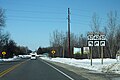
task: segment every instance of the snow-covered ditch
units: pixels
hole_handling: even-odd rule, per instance
[[[92,67],[90,63],[91,61],[90,59],[80,59],[66,58],[55,58],[41,57],[42,59],[51,61],[56,62],[58,62],[70,65],[77,67],[81,67],[86,69],[93,70],[99,72],[114,72],[120,74],[120,61],[118,61],[115,59],[108,59],[110,58],[106,59],[103,59],[104,63],[103,61],[103,66],[101,63],[101,59],[92,59],[92,65]]]

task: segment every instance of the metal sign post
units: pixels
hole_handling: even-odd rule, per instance
[[[106,39],[105,34],[100,34],[100,40],[101,52],[101,64],[103,64],[103,49],[106,44]]]
[[[91,61],[91,67],[92,65],[92,46],[91,49],[91,53],[90,51],[91,57],[90,55]]]
[[[103,64],[103,46],[101,46],[101,64]]]
[[[53,55],[53,59],[54,57],[55,52],[56,54],[55,50],[52,50],[51,52]]]
[[[6,52],[4,51],[2,52],[3,58],[5,58]]]
[[[88,36],[88,46],[91,47],[90,50],[91,48],[90,52],[90,56],[91,64],[92,67],[92,48],[94,46],[94,41],[93,43],[94,35],[93,33],[88,33],[87,38]]]

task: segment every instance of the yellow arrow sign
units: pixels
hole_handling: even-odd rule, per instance
[[[2,55],[6,55],[6,52],[4,51],[3,50]]]
[[[55,54],[55,50],[52,50],[51,53],[54,54]]]

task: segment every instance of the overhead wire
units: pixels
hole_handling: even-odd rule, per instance
[[[59,18],[55,17],[46,17],[34,16],[30,17],[32,16],[17,16],[11,15],[7,15],[9,19],[10,18],[17,18],[15,17],[19,18],[23,18],[28,19],[26,18],[31,19],[57,19],[62,20],[67,18],[61,18],[57,17]]]
[[[21,13],[29,13],[40,14],[44,13],[42,14],[67,14],[64,12],[60,13],[62,12],[57,12],[55,11],[56,12],[51,11],[53,12],[47,11],[42,11],[36,10],[38,11],[34,10],[19,10],[15,9],[17,10],[9,9],[4,9],[8,12],[12,12]]]
[[[60,20],[35,20],[31,19],[27,20],[23,19],[7,19],[7,21],[14,21],[27,22],[46,22],[44,23],[53,22],[61,22],[66,23],[66,21]]]
[[[17,21],[15,20],[22,21],[32,21],[35,22],[33,21],[37,22],[36,21],[40,22],[38,21],[45,22],[49,21],[50,23],[50,21],[53,22],[55,21],[56,23],[57,21],[60,22],[58,21],[65,22],[67,21],[67,10],[65,14],[65,12],[51,11],[46,11],[32,10],[26,10],[12,9],[6,9],[7,12],[9,12],[9,14],[7,14],[8,18],[7,20],[11,20],[15,21],[13,20]],[[83,23],[88,23],[88,21],[82,21],[80,22],[81,21],[77,21],[80,20],[82,18],[92,18],[92,16],[88,16],[88,15],[73,13],[72,11],[71,16],[73,16],[71,22],[75,24],[80,24],[81,22]],[[37,15],[38,16],[32,16],[28,15],[30,16],[24,16],[27,14],[37,14],[35,13],[40,14],[52,15],[50,14],[55,15],[65,15],[63,16],[65,17],[61,18],[59,16],[55,17],[57,16],[54,17],[53,16],[51,17],[41,17]],[[16,13],[24,13],[24,15],[20,16],[20,14],[18,15],[19,14],[11,15],[10,14],[11,12]],[[73,20],[75,21],[72,21]]]

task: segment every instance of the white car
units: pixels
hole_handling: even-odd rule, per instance
[[[31,55],[31,60],[33,60],[37,59],[37,57],[34,53],[34,55]]]

